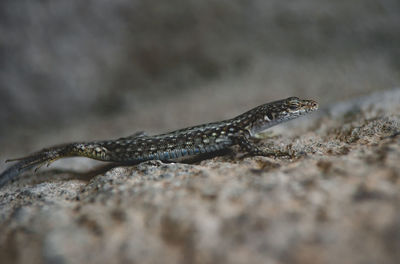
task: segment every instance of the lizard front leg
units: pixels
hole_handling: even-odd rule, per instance
[[[235,141],[243,151],[247,152],[251,155],[260,156],[265,156],[269,157],[271,156],[275,157],[280,156],[286,156],[290,155],[288,153],[275,150],[262,150],[245,136],[241,135],[242,136],[237,137]]]

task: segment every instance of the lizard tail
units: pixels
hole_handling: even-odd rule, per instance
[[[22,172],[32,168],[36,167],[35,172],[42,166],[45,164],[48,166],[53,162],[61,158],[67,157],[80,156],[92,158],[107,161],[107,156],[106,158],[103,148],[102,151],[98,151],[97,145],[92,143],[88,143],[84,144],[80,143],[71,143],[73,144],[68,144],[56,146],[44,149],[40,151],[24,157],[13,159],[9,159],[5,162],[12,162],[17,161],[17,163],[11,166],[4,171],[0,175],[0,187],[4,186],[6,183],[15,178]]]

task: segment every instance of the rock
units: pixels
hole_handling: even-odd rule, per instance
[[[287,152],[288,156],[275,158],[261,157],[249,157],[233,154],[205,160],[195,164],[148,162],[132,167],[117,167],[94,176],[61,169],[50,169],[26,173],[18,180],[0,189],[0,259],[5,263],[239,263],[400,263],[400,257],[400,106],[400,88],[323,108],[317,113],[275,128],[271,137],[258,143],[264,146]]]

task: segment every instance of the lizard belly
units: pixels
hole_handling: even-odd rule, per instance
[[[139,162],[150,160],[173,161],[180,161],[197,156],[203,154],[211,153],[220,151],[227,148],[231,145],[231,141],[228,142],[213,144],[204,145],[200,144],[195,146],[170,149],[169,150],[159,151],[152,153],[146,154],[139,157],[133,157],[133,160]]]

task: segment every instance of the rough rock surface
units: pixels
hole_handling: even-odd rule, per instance
[[[312,115],[275,128],[270,136],[258,144],[288,152],[288,156],[279,158],[249,157],[233,153],[191,164],[148,162],[132,167],[117,167],[102,173],[77,173],[70,170],[50,168],[37,173],[29,172],[0,190],[0,258],[2,263],[302,263],[400,263],[400,88],[327,107]]]

